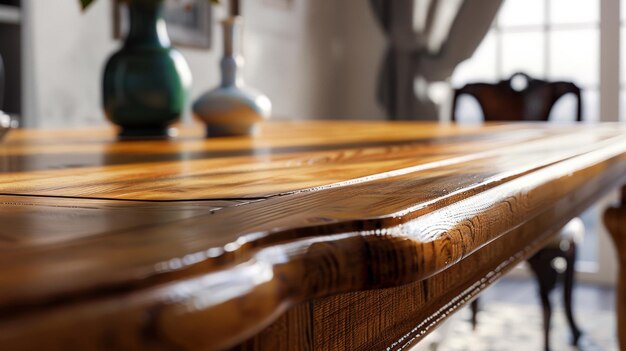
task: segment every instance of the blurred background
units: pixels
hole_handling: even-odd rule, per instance
[[[462,95],[453,108],[454,91],[470,83],[496,83],[519,71],[541,80],[574,82],[582,91],[582,120],[588,122],[626,120],[626,43],[626,1],[613,0],[241,0],[242,13],[245,20],[244,51],[246,62],[244,76],[247,83],[268,95],[273,105],[272,119],[403,119],[448,121],[453,114],[459,122],[482,121],[482,111],[476,99]],[[98,1],[83,13],[77,0],[0,0],[0,54],[4,62],[5,82],[3,110],[18,117],[23,127],[58,128],[106,125],[101,105],[102,69],[109,55],[121,45],[119,11],[114,0]],[[219,63],[222,53],[222,37],[218,22],[227,15],[227,6],[212,6],[194,14],[168,17],[173,28],[179,23],[182,31],[178,34],[187,44],[177,45],[189,63],[193,76],[190,104],[203,92],[217,85],[220,79]],[[586,231],[576,266],[578,280],[583,284],[579,300],[584,300],[588,309],[613,309],[611,294],[616,268],[609,239],[600,223],[600,212],[613,197],[609,197],[583,215]],[[574,121],[575,96],[565,96],[551,108],[550,120]],[[525,286],[506,282],[493,299],[506,300],[534,289],[529,279]],[[522,268],[512,272],[514,277],[529,277],[529,272]],[[188,106],[183,122],[192,121]],[[186,34],[184,25],[190,25],[196,32]],[[521,296],[517,302],[527,303],[530,298]],[[179,0],[168,0],[174,8]]]
[[[383,29],[369,0],[246,0],[241,3],[246,23],[245,39],[246,80],[273,98],[275,118],[384,118],[386,113],[376,100],[378,80],[387,49],[397,38]],[[537,78],[571,80],[584,89],[584,119],[590,121],[626,118],[626,108],[620,108],[620,101],[626,102],[626,89],[616,89],[626,78],[626,70],[620,70],[620,40],[626,11],[618,0],[506,0],[491,23],[491,27],[469,59],[453,67],[453,73],[440,82],[429,81],[427,89],[418,81],[416,87],[437,103],[445,103],[450,88],[474,81],[498,81],[520,70]],[[25,116],[22,123],[32,126],[80,125],[103,123],[100,107],[100,74],[106,59],[121,43],[113,35],[113,1],[99,1],[83,14],[75,0],[40,1],[26,0],[1,0],[0,5],[0,50],[6,64],[8,84],[5,110]],[[194,77],[192,99],[218,82],[221,35],[218,25],[226,12],[225,5],[212,8],[211,48],[181,48],[192,69]],[[475,107],[469,102],[462,102],[468,118],[475,117]],[[556,113],[562,118],[567,108],[559,105]],[[430,118],[434,116],[405,116],[401,118]]]
[[[245,80],[272,98],[275,118],[377,118],[385,115],[373,99],[379,63],[386,44],[385,38],[374,19],[368,1],[358,0],[242,0],[242,10],[245,20],[244,52],[246,59]],[[0,10],[0,52],[5,60],[8,82],[6,111],[23,115],[22,125],[41,127],[55,127],[105,124],[100,106],[100,90],[102,70],[108,56],[118,48],[122,41],[113,37],[113,0],[97,1],[83,14],[77,0],[57,0],[49,1],[31,0],[3,1]],[[222,42],[219,21],[226,16],[227,6],[213,6],[212,17],[211,49],[179,47],[189,64],[193,74],[191,101],[208,89],[218,84]]]
[[[387,48],[404,39],[392,33],[386,33],[377,19],[372,0],[243,0],[242,6],[246,24],[245,35],[246,81],[263,91],[273,100],[275,118],[295,118],[372,119],[385,118],[387,113],[377,100],[378,81]],[[583,89],[584,119],[588,121],[626,119],[626,96],[626,90],[618,88],[626,78],[626,70],[620,70],[620,41],[626,9],[615,0],[505,0],[486,34],[478,39],[479,45],[470,58],[452,67],[453,73],[441,81],[427,81],[427,87],[418,79],[414,84],[422,97],[443,105],[449,98],[450,88],[476,81],[493,82],[509,77],[514,72],[522,71],[536,78],[573,81]],[[22,115],[24,125],[41,127],[104,124],[100,107],[100,78],[105,60],[121,43],[114,38],[113,1],[98,1],[84,14],[75,0],[36,1],[30,0],[1,0],[0,5],[0,50],[5,62],[8,82],[5,111]],[[194,76],[192,99],[219,82],[218,64],[221,53],[221,35],[218,25],[226,13],[226,6],[215,6],[212,10],[211,48],[180,48],[190,65]],[[475,119],[480,112],[472,101],[460,101],[464,117]],[[565,120],[569,103],[566,98],[556,107],[555,116]],[[395,116],[405,119],[433,119],[430,114]],[[473,11],[482,12],[478,1]]]

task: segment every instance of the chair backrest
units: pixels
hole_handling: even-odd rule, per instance
[[[553,106],[562,96],[572,93],[576,98],[576,121],[582,121],[582,108],[581,89],[573,83],[564,81],[550,82],[532,78],[524,73],[515,73],[507,80],[503,80],[496,84],[480,83],[472,83],[455,90],[452,107],[452,120],[456,122],[456,108],[458,97],[465,94],[472,96],[476,99],[481,107],[485,121],[548,121]],[[514,85],[520,82],[524,84],[525,79],[525,86],[521,88]]]

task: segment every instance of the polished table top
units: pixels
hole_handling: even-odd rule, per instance
[[[554,228],[576,214],[600,195],[626,181],[626,128],[617,124],[573,125],[518,123],[461,126],[404,122],[277,122],[264,124],[258,137],[202,139],[202,128],[184,130],[177,139],[166,141],[115,141],[113,130],[14,130],[0,146],[0,343],[26,349],[45,339],[51,349],[111,347],[117,349],[166,349],[173,345],[185,349],[231,347],[264,330],[292,307],[314,299],[376,288],[396,287],[433,277],[524,224]],[[528,250],[520,236],[518,251]]]

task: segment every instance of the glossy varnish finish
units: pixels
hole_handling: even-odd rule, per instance
[[[626,129],[613,125],[590,126],[527,124],[498,124],[466,127],[411,123],[355,123],[305,122],[265,124],[258,137],[203,140],[201,129],[186,132],[176,141],[114,142],[112,131],[69,132],[18,131],[0,146],[0,248],[0,343],[14,349],[33,349],[45,344],[48,349],[285,349],[402,349],[415,342],[514,265],[540,248],[558,228],[607,191],[626,181]]]
[[[623,187],[621,193],[621,203],[617,206],[612,207],[606,210],[604,218],[605,224],[613,238],[618,256],[619,269],[617,295],[616,305],[618,310],[618,333],[620,349],[626,351],[626,187]]]

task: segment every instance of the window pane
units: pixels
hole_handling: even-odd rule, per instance
[[[536,78],[545,78],[544,59],[545,52],[544,47],[545,40],[543,31],[526,31],[524,32],[508,32],[502,33],[502,78],[507,78],[512,74],[519,71],[526,73]]]
[[[454,112],[454,116],[456,116],[456,122],[461,123],[479,123],[483,121],[483,115],[482,110],[478,102],[474,97],[467,95],[462,95],[458,97],[455,111]]]
[[[545,0],[506,0],[499,11],[498,20],[498,25],[502,27],[542,25],[545,23]]]
[[[576,117],[577,101],[576,97],[572,94],[567,94],[559,99],[553,107],[550,113],[549,120],[557,122],[571,122],[576,121]]]
[[[626,59],[626,27],[622,26],[620,30],[620,63],[621,61],[620,70],[620,82],[621,86],[626,87],[626,65],[623,63]],[[626,0],[623,4],[622,8],[626,8]]]
[[[599,11],[600,7],[599,0],[550,0],[550,22],[553,24],[574,24],[599,23]]]
[[[620,110],[619,108],[620,114],[620,121],[626,121],[626,90],[621,90],[620,93]]]
[[[470,82],[487,82],[496,80],[496,47],[495,34],[491,30],[484,39],[471,58],[458,65],[452,76],[452,83],[454,87],[459,87]]]
[[[550,121],[561,122],[572,122],[576,120],[576,100],[575,96],[571,94],[567,94],[558,100],[552,109],[549,117]],[[583,89],[582,94],[582,105],[583,109],[582,114],[583,121],[599,121],[599,92],[595,89]]]
[[[571,81],[580,86],[597,86],[599,83],[599,31],[596,29],[581,29],[579,30],[555,30],[550,33],[550,49],[549,78],[552,80],[560,80]]]

